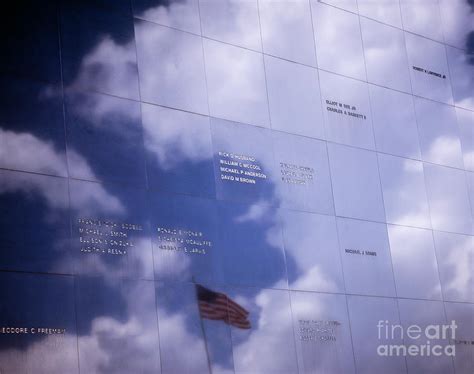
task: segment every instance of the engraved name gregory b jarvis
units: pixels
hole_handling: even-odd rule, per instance
[[[455,356],[455,335],[457,326],[454,320],[448,325],[429,325],[423,328],[418,325],[409,325],[406,329],[402,326],[397,324],[389,324],[389,321],[379,320],[377,326],[379,340],[386,340],[409,341],[413,344],[382,344],[377,347],[377,354],[380,356],[442,356],[443,354],[447,356]],[[451,342],[454,344],[441,344],[448,343]]]

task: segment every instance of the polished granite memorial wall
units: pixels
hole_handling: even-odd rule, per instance
[[[283,373],[359,374],[402,373],[472,374],[474,370],[474,12],[472,0],[154,0],[59,1],[17,1],[4,12],[1,29],[0,175],[0,373],[214,373],[261,374]],[[403,326],[456,323],[456,357],[378,356],[377,322],[382,321]],[[249,312],[250,330],[200,317],[195,284],[226,295]],[[412,344],[406,337],[399,344]]]

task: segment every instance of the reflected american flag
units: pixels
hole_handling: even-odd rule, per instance
[[[241,329],[250,329],[251,327],[250,321],[248,320],[249,312],[241,306],[225,295],[225,294],[213,291],[201,285],[196,284],[196,289],[199,311],[202,319],[221,320],[228,324]]]

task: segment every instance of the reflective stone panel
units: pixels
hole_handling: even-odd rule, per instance
[[[201,28],[200,24],[198,0],[173,0],[164,2],[160,0],[132,0],[133,9],[135,17],[150,21],[162,25],[197,34],[201,34]]]
[[[430,214],[427,196],[422,162],[381,154],[378,154],[379,167],[387,222],[402,225],[426,228],[431,228]]]
[[[80,367],[80,373],[112,372],[141,372],[160,373],[160,362],[154,284],[149,281],[127,281],[116,279],[108,279],[85,276],[76,278],[75,288],[78,332],[78,344]]]
[[[448,322],[455,321],[457,326],[454,342],[456,355],[453,357],[456,374],[467,374],[471,373],[474,367],[474,357],[473,353],[474,337],[474,321],[473,317],[474,313],[474,305],[462,303],[444,303]]]
[[[389,245],[386,225],[377,223],[348,219],[338,218],[337,223],[339,238],[339,244],[344,274],[346,293],[361,294],[384,296],[395,296],[395,286],[393,276]]]
[[[344,284],[340,258],[336,224],[334,217],[303,212],[291,211],[282,209],[280,212],[282,223],[285,254],[288,272],[288,280],[290,289],[296,290],[333,292],[344,292]]]
[[[276,58],[265,56],[265,66],[271,123],[272,129],[279,130],[295,134],[324,139],[324,131],[319,84],[318,71],[315,69]]]
[[[258,203],[246,204],[237,204],[226,202],[218,202],[218,237],[216,254],[219,259],[220,278],[227,284],[265,287],[288,288],[287,274],[280,221],[275,207]]]
[[[208,108],[204,62],[201,39],[197,36],[188,33],[151,23],[146,21],[136,20],[135,27],[141,99],[146,102],[154,103],[198,113],[208,114]]]
[[[141,107],[145,150],[147,161],[147,171],[148,183],[151,188],[176,193],[184,193],[211,197],[215,197],[215,188],[213,158],[209,118],[204,116],[143,103]]]
[[[385,220],[385,216],[377,162],[377,158],[376,154],[372,152],[348,147],[334,144],[328,144],[329,157],[336,215],[347,217],[365,219],[382,222]]]
[[[420,138],[420,143],[422,156],[423,160],[433,163],[460,168],[463,168],[463,158],[457,123],[456,112],[452,106],[436,103],[432,101],[419,98],[414,99]]]
[[[385,345],[399,345],[403,344],[402,338],[398,335],[391,336],[390,326],[400,324],[397,304],[396,299],[388,298],[351,296],[347,296],[356,366],[358,373],[370,374],[389,373],[393,374],[406,373],[406,365],[404,356],[378,354],[378,350],[383,351]],[[390,327],[387,333],[385,326]]]
[[[1,285],[0,294],[2,305],[0,312],[0,367],[6,373],[79,373],[77,349],[76,325],[74,303],[74,287],[73,278],[68,276],[51,276],[35,274],[7,273],[1,273],[0,278]]]
[[[369,85],[370,98],[376,147],[378,151],[409,158],[420,159],[421,156],[416,118],[413,101],[413,98],[409,95],[392,90],[373,85]]]
[[[206,65],[207,83],[209,94],[209,108],[212,116],[265,127],[270,127],[264,69],[263,55],[255,52],[210,40],[203,39]]]
[[[441,17],[439,5],[437,0],[417,1],[419,0],[400,0],[400,6],[404,29],[411,32],[442,42],[444,41],[441,25]]]
[[[219,253],[220,249],[217,244],[217,210],[215,201],[186,196],[173,196],[150,193],[150,229],[153,247],[155,279],[170,281],[185,281],[208,282],[213,281],[217,274]]]
[[[0,75],[0,85],[4,88],[0,94],[0,166],[11,169],[35,172],[52,175],[67,176],[64,124],[62,109],[62,92],[57,84],[46,84],[26,79]]]
[[[298,362],[299,373],[314,373],[318,372],[329,373],[355,373],[355,368],[346,299],[345,295],[335,295],[300,292],[290,292],[293,321]]]
[[[315,0],[311,0],[318,65],[319,68],[358,79],[365,80],[366,76],[365,66],[359,20],[357,15],[338,9]]]
[[[294,136],[277,132],[272,133],[275,162],[275,172],[279,172],[277,187],[277,193],[282,206],[288,208],[327,214],[334,214],[333,200],[329,167],[326,144],[322,141],[310,139],[305,137]]]
[[[358,4],[359,14],[378,21],[401,28],[401,20],[400,7],[399,0],[380,0],[376,1],[370,0],[358,0],[357,2]]]
[[[58,11],[56,2],[51,1],[43,2],[37,2],[26,0],[21,0],[9,5],[4,14],[8,16],[8,21],[3,22],[0,28],[2,51],[2,57],[0,61],[0,71],[27,76],[51,82],[60,82],[61,76],[58,24]]]
[[[472,56],[472,51],[459,49],[447,46],[446,49],[451,78],[453,95],[455,105],[461,107],[474,111],[474,99],[472,94],[474,87],[474,66]],[[474,30],[470,32],[474,35]]]
[[[218,199],[247,201],[252,202],[257,201],[269,203],[275,201],[275,182],[276,174],[272,152],[271,135],[269,130],[211,118],[211,127],[214,156],[214,168],[216,184],[216,193]]]
[[[124,182],[128,184],[145,185],[145,157],[143,147],[143,136],[140,121],[140,105],[136,102],[100,94],[72,92],[66,96],[66,124],[68,151],[69,176],[94,181],[105,181]]]
[[[443,334],[441,326],[450,324],[446,319],[443,302],[433,301],[398,299],[401,324],[405,331],[412,325],[416,325],[421,331],[420,333],[406,334],[404,338],[406,345],[415,345],[419,347],[422,345],[427,345],[427,340],[432,347],[438,345],[442,347],[441,351],[442,355],[407,355],[406,359],[409,374],[421,373],[446,374],[454,373],[452,357],[448,356],[444,353],[444,347],[450,344],[449,339],[452,333],[452,329],[445,329],[446,335]],[[433,329],[426,329],[430,325],[440,326],[439,338]],[[434,351],[439,352],[439,348]]]
[[[446,43],[459,48],[469,49],[469,40],[471,34],[474,29],[474,15],[472,12],[472,4],[464,0],[439,0],[440,10],[444,36],[444,39]]]
[[[147,221],[147,206],[145,190],[109,185],[102,185],[94,182],[76,181],[70,180],[70,188],[72,235],[73,266],[76,274],[93,275],[101,275],[105,277],[121,277],[137,279],[153,279],[153,263],[150,238],[148,232]]]
[[[374,149],[375,147],[372,126],[371,112],[368,88],[366,83],[320,71],[321,92],[324,118],[324,123],[327,140],[368,149]]]
[[[213,296],[217,293],[225,293],[226,291],[216,286],[187,283],[157,283],[156,291],[161,357],[161,372],[165,374],[186,373],[233,373],[233,363],[230,327],[223,319],[227,318],[226,314],[222,315],[222,319],[213,320],[205,318],[207,314],[206,309],[201,309],[198,287],[205,287],[207,291],[203,301],[208,301],[212,307]],[[233,299],[238,303],[241,301]]]
[[[394,27],[388,26],[372,20],[360,18],[361,26],[367,72],[367,80],[372,83],[391,88],[405,92],[411,92],[411,85],[408,67],[408,63],[405,44],[404,32]]]
[[[409,33],[405,33],[405,37],[413,94],[448,104],[453,104],[453,100],[451,88],[451,78],[447,63],[445,46],[437,42]]]
[[[202,30],[203,36],[231,44],[255,50],[261,50],[261,43],[259,17],[257,0],[199,0]]]
[[[69,232],[69,214],[68,187],[65,179],[12,171],[0,170],[0,223],[2,227],[0,234],[1,249],[0,256],[0,266],[2,270],[29,271],[59,273],[71,273],[68,242]]]
[[[316,58],[311,15],[310,5],[308,0],[262,0],[258,2],[262,36],[263,48],[265,53],[312,66],[316,66]]]
[[[474,262],[474,239],[472,236],[452,234],[435,231],[434,238],[444,300],[470,302],[474,302],[474,278],[472,272],[472,265]]]
[[[268,373],[291,374],[298,372],[297,359],[295,349],[292,321],[288,291],[265,289],[238,288],[229,290],[230,297],[237,302],[249,312],[250,329],[231,328],[235,369],[235,374],[260,373]]]
[[[474,171],[474,113],[470,111],[459,108],[456,108],[457,121],[459,128],[460,133],[462,150],[463,152],[464,166],[466,170]]]
[[[468,195],[466,174],[462,171],[450,168],[428,164],[424,164],[424,169],[429,203],[430,207],[431,219],[433,229],[443,231],[471,234],[473,230],[473,225],[471,212],[469,208],[469,195]]]
[[[61,8],[61,60],[65,90],[76,89],[96,91],[130,99],[139,99],[139,93],[136,50],[132,18],[121,13],[78,3],[64,3]]]
[[[438,274],[438,265],[433,242],[433,238],[431,230],[420,229],[401,226],[388,225],[388,231],[397,291],[397,296],[402,297],[442,300],[440,281]]]
[[[357,13],[357,0],[317,0],[319,1],[342,9],[347,10],[354,13]]]

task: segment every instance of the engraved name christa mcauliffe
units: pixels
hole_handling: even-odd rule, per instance
[[[185,253],[201,255],[205,255],[212,246],[211,240],[207,239],[204,233],[200,231],[182,229],[178,228],[158,227],[157,230],[158,234],[157,238],[158,242],[157,244],[159,249],[167,251],[183,252]]]
[[[249,184],[256,184],[260,181],[267,179],[267,175],[262,170],[260,163],[253,157],[244,155],[225,152],[218,152],[219,160],[219,164],[221,180],[238,183]]]
[[[77,227],[79,236],[80,252],[85,253],[90,253],[114,255],[126,255],[129,249],[134,247],[134,242],[131,237],[132,234],[143,230],[142,226],[138,224],[113,221],[109,220],[86,218],[78,218],[77,223]]]

